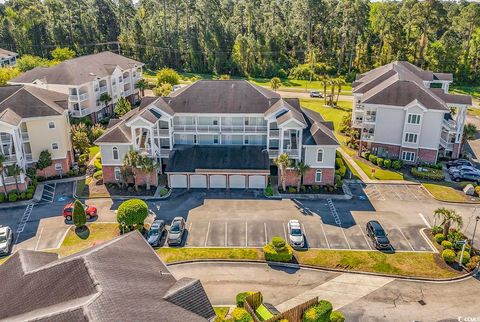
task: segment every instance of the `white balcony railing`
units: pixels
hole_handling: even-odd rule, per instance
[[[86,109],[78,110],[70,110],[72,118],[73,117],[82,117],[90,114],[93,111],[89,108],[84,108]]]
[[[442,138],[440,138],[440,144],[444,149],[449,151],[453,151],[454,145],[454,143],[449,142]]]
[[[107,86],[100,86],[99,89],[99,93],[102,93],[107,92]]]
[[[171,130],[167,129],[154,129],[153,134],[155,137],[162,136],[169,136],[169,131]]]
[[[374,133],[373,133],[366,132],[362,133],[362,140],[370,141],[374,139]]]
[[[14,184],[15,182],[15,177],[13,176],[6,176],[5,175],[4,180],[2,185]],[[19,178],[18,176],[17,181],[20,181],[20,177]],[[1,178],[0,180],[1,182]]]
[[[12,154],[8,155],[4,155],[6,159],[4,163],[12,163],[17,162],[17,159],[15,154]]]
[[[161,158],[165,158],[169,157],[169,155],[171,151],[172,150],[167,149],[163,149],[162,147],[158,153],[158,154]]]
[[[299,157],[299,150],[297,149],[285,149],[284,148],[283,153],[287,153],[290,157]]]
[[[229,133],[238,132],[248,132],[261,133],[267,131],[267,126],[242,125],[194,125],[196,124],[190,125],[186,125],[174,124],[174,130],[178,132],[231,132]]]
[[[21,136],[23,141],[29,141],[29,137],[28,132],[21,132]]]
[[[269,137],[272,138],[279,138],[279,130],[277,129],[272,129],[270,130],[269,131]]]
[[[443,124],[448,130],[453,131],[457,129],[457,122],[453,120],[445,120],[444,118],[443,123]]]
[[[124,84],[129,84],[130,82],[130,78],[128,77],[123,79]]]
[[[270,149],[268,150],[269,158],[274,158],[278,157],[279,153],[279,150],[275,149]]]
[[[70,101],[83,101],[88,99],[88,93],[81,93],[83,94],[74,95],[70,95],[69,97]]]

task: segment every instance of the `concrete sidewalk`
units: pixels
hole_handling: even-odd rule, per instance
[[[378,289],[395,280],[394,278],[345,273],[297,296],[276,306],[279,311],[283,312],[315,297],[316,297],[330,301],[332,303],[334,310],[337,310],[344,306],[349,304],[365,296]]]

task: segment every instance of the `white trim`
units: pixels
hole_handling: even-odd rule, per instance
[[[53,142],[52,144],[51,142],[51,146],[52,150],[58,150],[59,148],[59,146],[57,142]],[[56,145],[56,148],[54,148],[54,145]]]
[[[315,172],[315,182],[320,182],[318,183],[322,182],[323,177],[323,173],[322,169],[316,169]],[[320,180],[317,180],[318,176],[317,178],[318,174],[320,174]]]
[[[114,173],[114,177],[115,181],[120,181],[121,179],[121,171],[120,167],[114,167],[113,171]],[[117,174],[118,172],[119,176],[117,178]]]
[[[404,151],[401,151],[401,158],[403,161],[410,162],[415,162],[416,160],[416,152],[406,150],[402,150]],[[404,157],[408,154],[411,154],[413,156],[412,160],[408,159],[407,159]]]
[[[324,149],[322,148],[318,148],[320,149],[317,149],[316,157],[316,161],[319,162],[324,162]],[[321,152],[321,159],[320,161],[318,157],[320,152],[320,150]]]
[[[111,151],[112,153],[112,160],[117,160],[121,159],[119,157],[119,151],[117,146],[113,146],[111,150],[113,151]],[[115,159],[115,155],[114,151],[118,152],[117,153],[117,157]]]

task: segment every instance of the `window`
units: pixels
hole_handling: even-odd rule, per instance
[[[119,167],[115,167],[114,170],[114,177],[116,181],[120,181],[121,179],[121,171]]]
[[[112,85],[116,85],[116,80],[114,79],[112,79]]]
[[[244,142],[245,145],[248,145],[249,143],[249,138],[247,137],[245,137]]]
[[[323,162],[323,149],[319,149],[317,152],[317,162]]]
[[[213,125],[218,125],[218,120],[213,120]]]
[[[118,80],[119,83],[123,81],[123,79],[121,75],[120,77],[119,75]]]
[[[245,125],[249,125],[249,120],[247,117],[244,122]]]
[[[321,182],[322,180],[322,170],[318,169],[317,169],[315,173],[315,181],[317,182]]]
[[[417,141],[418,135],[413,133],[406,133],[405,136],[405,142],[412,143],[416,143]]]
[[[214,136],[214,141],[213,139],[214,144],[218,144],[219,142],[219,137],[218,136]]]
[[[51,129],[55,128],[55,123],[53,122],[49,122],[48,125],[49,129]]]
[[[58,144],[56,143],[52,143],[52,149],[54,150],[58,150]]]
[[[404,161],[408,161],[411,162],[415,161],[415,153],[413,152],[407,151],[403,151],[402,154],[402,158]]]
[[[197,144],[198,143],[197,139],[197,135],[194,135],[193,138],[194,144]]]
[[[411,124],[420,124],[420,117],[422,117],[418,114],[408,114],[408,123]]]
[[[112,150],[113,161],[114,160],[118,160],[119,158],[118,148],[117,147],[113,147]]]
[[[56,163],[55,166],[55,170],[57,171],[61,171],[63,168],[61,163]]]

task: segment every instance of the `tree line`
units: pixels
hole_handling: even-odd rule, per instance
[[[350,81],[357,72],[363,72],[395,60],[407,60],[427,69],[453,73],[463,82],[480,81],[480,4],[466,1],[414,0],[371,2],[367,0],[141,0],[135,3],[131,0],[7,0],[0,8],[0,46],[24,54],[30,54],[50,59],[50,51],[56,47],[68,47],[78,54],[86,54],[107,49],[116,51],[120,48],[122,54],[144,62],[152,69],[167,67],[188,72],[239,75],[257,77],[287,77],[292,71],[299,73],[306,69],[315,69],[315,75],[344,75]],[[119,46],[109,43],[119,41]]]

